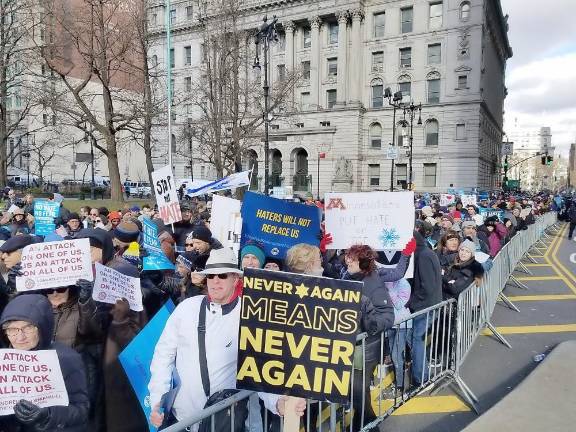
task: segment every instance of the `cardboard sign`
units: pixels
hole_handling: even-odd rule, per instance
[[[477,196],[474,194],[470,195],[461,195],[461,201],[464,208],[471,205],[473,206],[477,206]]]
[[[456,196],[453,194],[441,194],[440,197],[440,206],[445,207],[456,202]]]
[[[56,350],[25,351],[10,349],[0,349],[0,416],[10,415],[14,414],[14,407],[22,398],[41,407],[62,406],[68,406],[69,400]]]
[[[152,425],[149,421],[152,407],[150,406],[148,386],[151,377],[150,370],[150,366],[154,353],[155,347],[163,331],[167,321],[175,306],[171,299],[154,315],[154,316],[148,323],[119,355],[119,359],[122,365],[138,399],[145,416],[149,423],[150,432],[156,432],[157,428]]]
[[[16,289],[21,292],[74,285],[80,279],[93,280],[92,268],[89,239],[77,239],[33,244],[25,247],[22,253],[21,263],[23,276],[16,277]]]
[[[161,245],[158,236],[158,228],[155,223],[148,219],[143,219],[143,245],[148,254],[148,256],[143,257],[143,270],[167,270],[175,268],[174,264],[170,261],[161,248]]]
[[[210,229],[214,238],[218,240],[225,246],[229,247],[235,251],[239,250],[242,226],[241,207],[241,202],[238,200],[217,195],[213,196],[211,215]]]
[[[237,388],[342,403],[347,401],[350,388],[356,335],[359,331],[359,314],[362,283],[296,274],[269,271],[249,268],[245,269],[239,338],[237,369]]]
[[[152,173],[153,185],[156,197],[158,207],[158,211],[165,224],[169,224],[177,222],[182,219],[178,197],[178,188],[175,183],[175,179],[170,166],[166,166],[153,172]]]
[[[34,221],[35,233],[36,235],[45,236],[55,231],[56,227],[53,220],[58,216],[61,203],[49,201],[34,201]]]
[[[483,217],[483,221],[484,220],[489,217],[493,216],[497,216],[500,222],[502,222],[504,217],[504,211],[499,209],[487,208],[479,208],[479,214]]]
[[[242,227],[241,247],[249,241],[253,241],[263,245],[265,254],[270,257],[285,258],[286,252],[291,246],[300,243],[306,243],[317,246],[319,245],[320,223],[320,215],[317,207],[296,203],[289,202],[250,192],[247,192],[244,197],[241,213],[243,222]]]
[[[326,193],[325,198],[325,212],[326,232],[332,234],[333,242],[329,247],[333,249],[346,249],[356,244],[363,244],[371,246],[374,250],[402,250],[409,240],[413,237],[414,221],[414,192],[367,192],[365,193]]]
[[[96,274],[92,298],[96,301],[104,303],[115,304],[118,299],[125,298],[130,304],[130,309],[138,312],[143,310],[142,294],[140,284],[140,278],[136,278],[125,275],[113,269],[96,262]]]

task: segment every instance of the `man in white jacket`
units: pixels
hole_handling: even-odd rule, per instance
[[[171,412],[178,422],[197,414],[203,409],[208,398],[205,393],[200,370],[198,334],[197,330],[200,311],[202,306],[206,307],[205,338],[206,356],[209,381],[209,391],[211,395],[221,390],[234,389],[236,385],[237,351],[241,304],[239,279],[242,273],[238,268],[235,254],[228,247],[212,251],[203,272],[207,277],[208,294],[206,302],[203,295],[187,299],[178,305],[169,319],[157,344],[150,368],[151,378],[148,386],[150,393],[150,403],[153,408],[150,418],[151,423],[158,428],[163,422],[165,414],[161,412],[161,399],[170,390],[174,368],[177,372],[180,382]],[[283,415],[286,398],[270,394],[259,394],[267,408],[274,413]],[[306,405],[303,399],[298,402],[296,412],[302,416]]]

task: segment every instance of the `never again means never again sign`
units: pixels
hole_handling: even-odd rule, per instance
[[[353,358],[356,335],[359,330],[359,314],[362,283],[297,274],[251,269],[245,269],[239,337],[237,380],[237,388],[343,403],[348,399],[351,383]]]

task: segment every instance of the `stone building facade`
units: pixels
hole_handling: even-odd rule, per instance
[[[272,49],[270,78],[275,81],[288,71],[299,67],[304,76],[292,93],[294,113],[271,123],[270,164],[272,186],[290,186],[296,192],[358,191],[387,190],[391,185],[400,188],[408,183],[410,128],[399,127],[404,115],[402,109],[394,111],[384,96],[385,88],[403,92],[403,103],[421,104],[421,126],[416,115],[412,130],[413,185],[416,191],[444,191],[449,188],[492,188],[500,185],[501,146],[503,131],[503,105],[506,95],[505,78],[506,62],[513,54],[507,37],[508,27],[499,0],[378,0],[353,1],[313,0],[246,0],[242,2],[242,22],[247,30],[258,28],[264,15],[278,16],[280,40]],[[176,91],[185,91],[185,80],[195,79],[195,71],[202,60],[200,31],[197,18],[198,2],[173,0],[170,14],[173,30],[174,66],[172,70]],[[150,33],[156,42],[151,54],[161,63],[165,57],[164,2],[151,0],[150,5]],[[176,177],[190,177],[190,154],[174,158]],[[258,162],[255,176],[261,180],[264,169],[263,146],[255,146],[246,158]],[[174,130],[181,130],[190,119],[184,109],[177,110]],[[210,167],[193,161],[194,176],[198,178],[211,176]],[[396,148],[397,156],[394,161],[388,158],[389,144]],[[159,152],[158,165],[166,163]],[[156,132],[160,137],[166,131],[159,127]]]

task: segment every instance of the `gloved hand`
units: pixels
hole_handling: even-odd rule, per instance
[[[328,245],[332,244],[334,242],[330,233],[325,233],[322,238],[320,242],[319,248],[322,253],[325,253]]]
[[[93,290],[94,285],[94,281],[91,282],[83,279],[81,279],[76,282],[76,285],[79,289],[79,296],[78,298],[80,303],[85,303],[91,298]]]
[[[416,242],[415,238],[412,238],[406,245],[404,249],[401,251],[402,255],[407,256],[411,256],[414,252],[416,249]]]
[[[22,399],[14,406],[14,410],[15,416],[19,422],[25,425],[29,425],[40,426],[45,425],[49,421],[50,417],[50,413],[49,408],[41,408],[33,403],[26,400]]]
[[[9,271],[7,277],[7,284],[8,292],[11,293],[16,291],[16,277],[18,277],[23,276],[21,263],[19,263],[12,267]]]
[[[125,320],[130,312],[130,305],[127,299],[118,299],[110,312],[113,317],[113,321],[117,322],[121,322]]]

